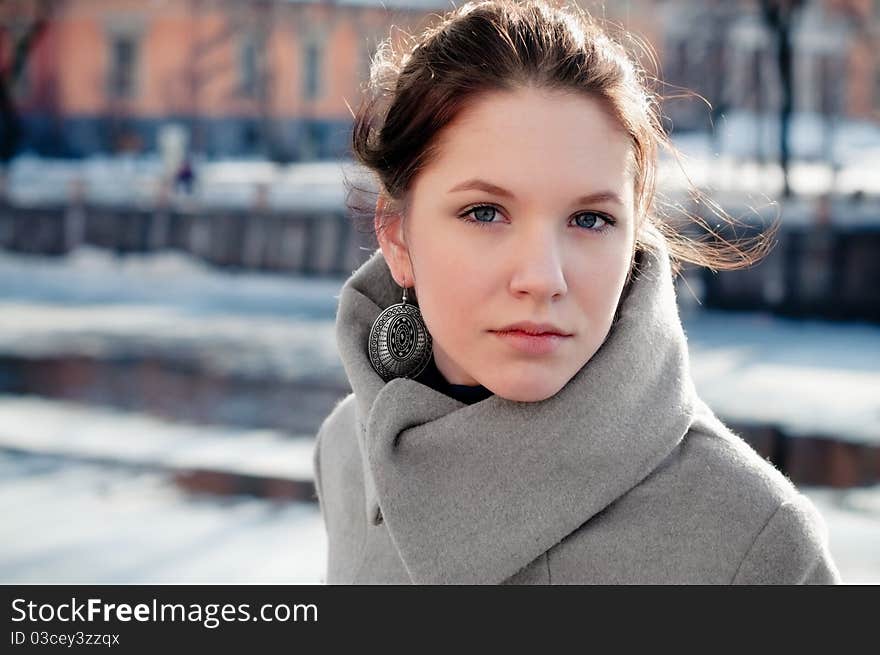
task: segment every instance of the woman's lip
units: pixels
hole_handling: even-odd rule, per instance
[[[522,352],[533,354],[547,354],[552,352],[558,348],[562,341],[570,337],[572,335],[563,335],[554,333],[532,334],[517,330],[511,331],[492,331],[499,337],[512,347]]]

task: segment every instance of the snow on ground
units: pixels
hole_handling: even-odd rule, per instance
[[[326,535],[318,508],[315,504],[271,501],[239,497],[224,498],[191,496],[174,488],[162,473],[138,473],[116,468],[0,451],[0,550],[0,583],[53,584],[187,584],[305,584],[322,582],[326,565]],[[874,488],[837,490],[816,487],[803,489],[820,510],[828,526],[831,552],[846,584],[880,584],[880,485]]]
[[[0,395],[0,447],[33,453],[63,456],[76,459],[100,460],[173,470],[197,469],[294,480],[311,480],[313,476],[311,458],[314,442],[312,435],[294,437],[275,431],[173,423],[136,413],[129,413],[75,403],[11,395]]]
[[[844,584],[880,584],[880,484],[869,488],[835,489],[820,487],[805,487],[801,489],[816,505],[829,528],[829,544],[833,558],[838,566]]]
[[[784,319],[760,313],[744,314],[700,311],[684,315],[694,381],[700,395],[718,414],[731,421],[777,425],[790,435],[827,436],[880,446],[880,327],[868,324]]]
[[[80,355],[98,358],[125,357],[161,357],[181,363],[194,363],[201,370],[217,374],[292,381],[309,379],[338,380],[340,372],[332,321],[302,321],[252,316],[194,316],[182,309],[153,306],[68,306],[0,301],[0,353],[37,357]]]
[[[0,583],[117,584],[220,584],[306,584],[322,582],[326,563],[326,536],[318,507],[312,503],[283,502],[241,497],[192,496],[174,488],[164,474],[151,472],[134,473],[126,469],[0,452],[0,555]]]
[[[272,317],[327,318],[333,316],[341,282],[334,279],[252,272],[240,272],[218,269],[194,257],[175,251],[122,255],[90,246],[81,246],[67,255],[59,257],[21,254],[0,250],[0,299],[54,303],[62,305],[124,305],[169,306],[193,316],[207,316],[232,313]]]
[[[185,255],[169,253],[120,256],[85,247],[65,257],[57,258],[0,253],[0,353],[39,357],[81,354],[94,357],[133,356],[156,356],[192,363],[215,373],[293,380],[308,378],[339,379],[340,371],[333,328],[340,281],[252,273],[244,274],[214,270]]]

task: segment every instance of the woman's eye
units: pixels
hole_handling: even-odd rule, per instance
[[[468,212],[477,222],[485,223],[486,222],[492,222],[497,212],[495,208],[491,206],[479,206],[472,209]]]
[[[595,231],[599,231],[605,228],[610,222],[610,221],[600,214],[593,212],[587,212],[576,215],[575,221],[579,227],[590,229],[595,229]]]

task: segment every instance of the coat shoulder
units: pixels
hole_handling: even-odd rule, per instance
[[[700,401],[694,422],[677,450],[656,474],[662,479],[664,467],[670,472],[668,484],[686,492],[678,495],[681,509],[697,507],[702,511],[702,523],[719,535],[728,535],[737,546],[729,555],[727,564],[736,564],[729,582],[764,584],[772,583],[791,584],[810,582],[839,582],[839,575],[828,550],[828,530],[823,518],[810,499],[797,489],[790,479],[720,420],[704,403]],[[718,547],[717,538],[707,540]],[[731,572],[727,567],[725,577]]]
[[[551,577],[560,582],[644,583],[763,583],[834,582],[840,579],[829,554],[826,524],[810,500],[782,473],[716,417],[702,402],[692,425],[676,448],[640,483],[592,518],[550,551]],[[605,562],[605,567],[596,568],[596,562]]]
[[[353,468],[359,455],[355,432],[357,419],[356,414],[357,405],[354,393],[351,393],[339,400],[322,422],[316,436],[312,456],[313,472],[318,500],[322,507],[326,504],[325,491],[328,485],[324,478],[336,476],[332,472]]]
[[[755,515],[769,517],[778,506],[801,495],[791,480],[759,453],[741,437],[720,421],[705,404],[701,404],[694,421],[679,447],[656,472],[661,475],[667,467],[677,468],[680,479],[696,486],[727,504],[741,504],[751,509]]]
[[[340,440],[350,447],[351,443],[350,436],[354,434],[354,430],[356,426],[356,414],[357,406],[355,394],[350,393],[338,400],[328,415],[323,419],[316,436],[316,442],[325,444],[323,449],[328,450],[338,447]]]
[[[749,546],[741,558],[731,582],[750,584],[831,584],[841,582],[840,574],[830,554],[828,529],[824,519],[811,500],[796,488],[789,478],[756,452],[752,447],[720,421],[708,407],[702,404],[684,447],[696,461],[705,461],[717,474],[703,479],[702,487],[708,487],[718,480],[727,506],[737,502],[743,505],[743,511],[750,511],[752,519],[745,524],[750,540]]]
[[[327,536],[327,564],[325,581],[332,585],[344,580],[353,580],[363,554],[362,546],[367,530],[362,465],[357,434],[358,427],[357,404],[354,394],[349,394],[340,400],[322,423],[316,437],[313,460],[315,484],[319,505]]]

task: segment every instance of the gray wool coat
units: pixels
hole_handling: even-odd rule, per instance
[[[385,383],[370,366],[366,343],[373,320],[383,308],[400,301],[399,290],[379,249],[345,282],[339,298],[336,328],[338,350],[353,391],[336,405],[319,429],[314,454],[316,489],[327,534],[328,554],[325,582],[329,584],[529,584],[660,583],[759,584],[840,583],[840,575],[828,549],[827,527],[814,506],[790,481],[721,422],[695,392],[689,371],[686,337],[679,319],[667,250],[660,239],[639,255],[638,271],[605,343],[555,396],[532,404],[492,396],[470,406],[413,380],[400,377]]]

